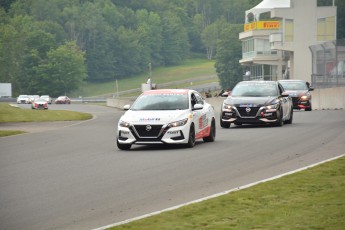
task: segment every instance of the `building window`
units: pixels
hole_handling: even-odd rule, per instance
[[[254,55],[254,39],[247,39],[249,40],[244,40],[242,43],[242,54],[243,58],[247,58],[255,56]]]
[[[293,19],[286,19],[285,22],[284,34],[285,36],[284,38],[285,42],[293,42],[294,40],[294,23]]]
[[[255,39],[255,50],[257,53],[258,54],[262,54],[266,55],[271,53],[270,44],[268,39]]]
[[[335,17],[328,17],[326,18],[319,18],[317,21],[317,41],[326,41],[335,40]]]

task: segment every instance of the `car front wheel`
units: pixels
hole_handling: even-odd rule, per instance
[[[285,121],[285,124],[292,124],[293,118],[293,108],[291,108],[290,116],[289,119]]]
[[[195,145],[195,129],[193,123],[190,128],[189,137],[188,142],[186,146],[189,148],[193,148]]]
[[[283,126],[284,123],[283,118],[283,113],[281,109],[280,109],[278,113],[277,114],[277,119],[276,126],[280,127]]]

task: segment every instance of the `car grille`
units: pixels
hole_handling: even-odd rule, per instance
[[[140,138],[141,137],[158,137],[159,133],[160,134],[162,127],[162,125],[135,125],[134,127]],[[150,130],[148,126],[152,127],[151,128]]]
[[[246,111],[246,107],[237,107],[237,109],[241,117],[254,117],[256,116],[258,111],[261,108],[259,107],[250,107],[251,111],[249,112]]]

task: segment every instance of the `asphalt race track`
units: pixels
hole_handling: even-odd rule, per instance
[[[94,120],[62,124],[56,127],[21,135],[0,138],[0,229],[32,230],[41,229],[92,229],[177,205],[277,175],[344,154],[345,148],[345,110],[306,111],[295,111],[293,124],[280,127],[252,126],[233,126],[229,129],[221,129],[217,119],[217,133],[216,142],[212,143],[199,142],[192,150],[178,147],[150,146],[133,146],[131,151],[121,151],[116,148],[115,139],[117,122],[123,111],[102,106],[83,104],[51,105],[49,109],[70,109],[94,114]]]

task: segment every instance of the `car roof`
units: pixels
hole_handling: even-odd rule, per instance
[[[277,82],[275,81],[263,81],[258,80],[256,81],[242,81],[238,83],[243,83],[258,84],[264,84],[268,83],[277,84]]]
[[[160,89],[158,90],[152,90],[146,91],[142,94],[187,94],[192,91],[194,92],[194,90],[186,89]]]
[[[282,80],[278,80],[278,82],[306,82],[304,80],[294,79],[286,79]]]

